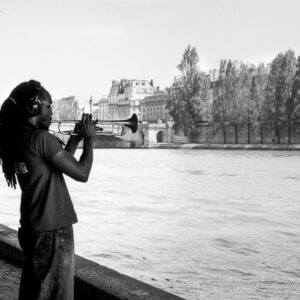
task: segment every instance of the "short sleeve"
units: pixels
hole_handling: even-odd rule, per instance
[[[59,151],[63,150],[62,144],[61,144],[55,136],[51,134],[46,130],[38,130],[36,134],[33,137],[31,143],[31,147],[34,153],[47,161],[50,161]]]

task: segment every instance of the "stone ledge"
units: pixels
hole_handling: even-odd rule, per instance
[[[156,143],[154,144],[150,144],[143,148],[158,149],[193,149],[198,150],[196,149],[213,150],[269,150],[290,151],[300,151],[300,144],[289,144],[291,145],[283,144],[202,144],[190,143],[186,144],[172,143]]]
[[[125,275],[86,259],[76,255],[75,286],[75,299],[90,299],[97,300],[102,299],[143,300],[177,300],[184,299],[177,296]],[[23,254],[18,242],[17,233],[16,231],[4,225],[0,224],[0,251],[1,255],[18,264],[22,264],[23,260]]]

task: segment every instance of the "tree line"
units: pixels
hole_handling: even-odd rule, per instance
[[[196,49],[189,45],[184,51],[182,59],[177,67],[181,74],[172,84],[167,101],[167,108],[174,121],[174,131],[180,131],[187,135],[191,141],[196,141],[200,134],[201,123],[209,123],[217,129],[222,129],[224,143],[226,143],[226,131],[230,125],[235,128],[235,139],[238,144],[238,132],[242,129],[247,128],[248,143],[251,143],[250,134],[252,128],[259,129],[261,143],[264,142],[264,131],[269,130],[274,131],[275,142],[279,143],[283,134],[287,134],[289,144],[291,140],[292,129],[300,122],[300,56],[296,57],[294,51],[289,49],[284,53],[279,53],[269,65],[262,63],[257,65],[224,59],[220,61],[217,78],[213,81],[203,72],[198,69],[199,59]]]

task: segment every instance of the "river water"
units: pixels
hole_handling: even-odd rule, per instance
[[[118,271],[188,299],[300,299],[300,152],[260,151],[236,151],[165,149],[96,149],[95,153],[94,164],[88,183],[80,183],[67,179],[68,186],[80,221],[75,226],[76,253]],[[6,187],[3,178],[1,178],[0,218],[2,223],[14,228],[18,228],[19,190],[15,191]]]

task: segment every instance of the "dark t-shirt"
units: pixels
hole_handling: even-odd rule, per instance
[[[21,225],[32,230],[45,231],[72,224],[77,222],[77,217],[62,173],[51,164],[51,160],[57,153],[63,149],[61,144],[56,137],[45,130],[28,127],[24,126],[17,141],[17,153],[16,170],[18,181],[22,190],[21,201],[21,217],[20,221]]]

